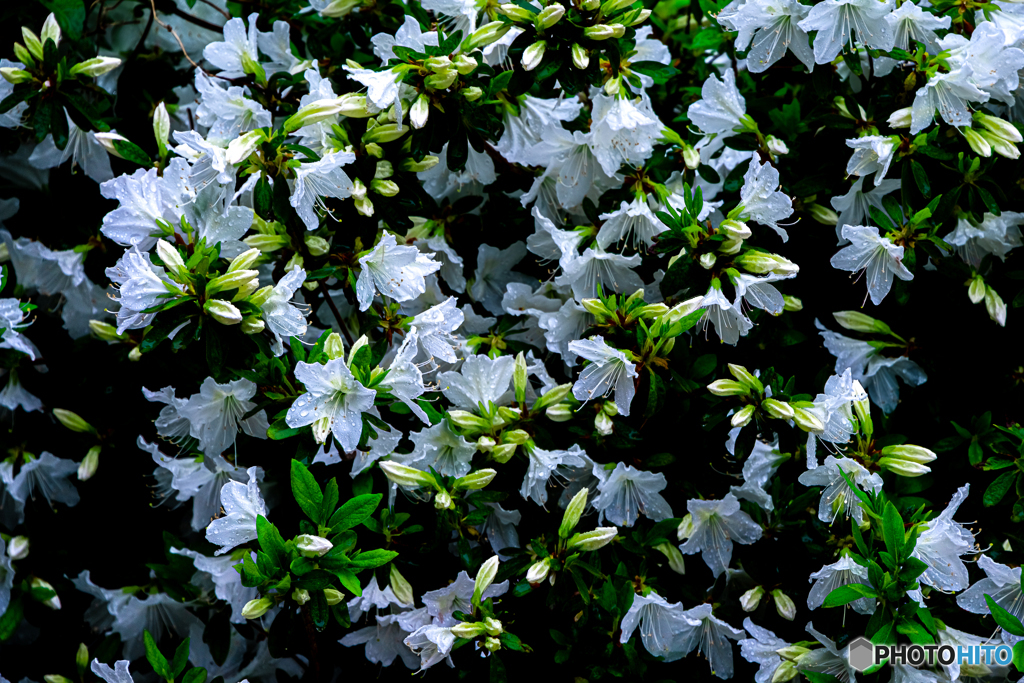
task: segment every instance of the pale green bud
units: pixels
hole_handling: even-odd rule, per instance
[[[40,35],[40,42],[45,43],[47,39],[52,40],[58,46],[62,38],[62,33],[58,22],[54,14],[50,13],[44,22]]]
[[[384,154],[383,148],[382,148],[377,144],[372,142],[365,145],[365,150],[368,155],[374,158],[381,159],[383,158]]]
[[[391,482],[407,488],[430,487],[435,487],[435,480],[428,474],[417,469],[392,461],[381,461],[379,464],[380,468]]]
[[[444,90],[451,86],[458,77],[458,72],[454,69],[449,69],[444,71],[432,74],[424,79],[424,85],[428,88],[436,90]]]
[[[88,648],[85,643],[80,643],[80,644],[76,653],[76,666],[79,672],[79,675],[82,676],[89,665],[90,660]]]
[[[439,162],[439,157],[432,155],[426,155],[421,161],[416,161],[410,158],[406,158],[399,162],[399,168],[407,172],[424,172],[436,166]]]
[[[788,420],[793,419],[794,415],[794,409],[787,403],[769,398],[762,402],[762,407],[772,418]]]
[[[599,321],[613,313],[602,300],[595,298],[583,298],[581,304],[588,312],[597,317]]]
[[[694,533],[695,529],[692,518],[692,514],[687,514],[682,518],[677,530],[677,538],[679,541],[683,541],[689,538]]]
[[[647,20],[652,15],[652,10],[648,9],[643,9],[634,15],[632,14],[625,14],[623,22],[625,26],[634,26]]]
[[[394,169],[391,162],[384,160],[376,162],[374,179],[388,179],[394,175]]]
[[[589,11],[595,11],[599,9],[601,0],[583,0],[582,5],[583,9]]]
[[[750,391],[750,387],[740,382],[724,379],[719,379],[707,385],[707,389],[713,394],[719,396],[732,396],[737,395],[742,396],[749,395]]]
[[[308,591],[309,590],[296,588],[292,593],[291,598],[300,605],[304,605],[309,601],[311,597]]]
[[[11,538],[7,546],[7,552],[10,559],[15,561],[24,560],[29,554],[30,542],[27,536],[20,535]]]
[[[43,61],[43,46],[38,36],[32,31],[26,27],[22,27],[22,34],[23,40],[28,50],[36,61]]]
[[[870,413],[870,400],[859,380],[854,380],[853,387],[856,392],[865,398],[853,401],[853,408],[859,424],[861,433],[865,436],[870,439],[873,432],[873,422]]]
[[[303,256],[296,252],[286,263],[284,268],[286,272],[289,272],[296,269],[300,269],[304,267],[304,260]]]
[[[265,328],[265,322],[261,319],[251,316],[243,320],[240,326],[241,331],[245,334],[261,334]]]
[[[574,43],[572,46],[571,51],[572,60],[575,67],[581,70],[585,70],[589,65],[590,58],[589,51],[579,45]]]
[[[563,5],[555,3],[544,8],[534,19],[535,25],[540,31],[551,27],[561,20],[565,13],[565,9]]]
[[[770,683],[786,683],[796,678],[799,674],[799,670],[795,662],[784,660],[776,669],[771,679]]]
[[[392,197],[398,194],[400,190],[398,184],[391,180],[373,179],[370,184],[370,189],[376,193],[388,197]]]
[[[496,470],[490,468],[477,470],[455,480],[453,487],[457,490],[477,490],[482,489],[489,485],[496,475]]]
[[[544,581],[548,576],[550,569],[550,558],[544,558],[534,563],[529,569],[526,576],[526,580],[531,584],[535,585]]]
[[[425,67],[435,72],[439,72],[447,70],[452,66],[452,61],[446,54],[441,56],[437,56],[429,57],[423,62]]]
[[[893,112],[888,119],[889,126],[893,128],[908,128],[911,126],[912,118],[912,110],[910,107],[906,107]]]
[[[799,298],[788,295],[783,295],[784,303],[784,311],[794,312],[802,310],[803,306],[802,302]]]
[[[450,494],[444,490],[440,490],[435,494],[434,504],[435,508],[440,510],[449,509],[454,509],[454,503]]]
[[[676,573],[681,575],[685,574],[685,565],[683,556],[678,547],[674,544],[666,542],[655,546],[654,549],[666,556],[670,569]]]
[[[77,476],[80,481],[85,481],[91,478],[96,472],[98,468],[99,455],[101,451],[101,446],[93,446],[87,453],[80,464],[77,472]]]
[[[469,639],[473,639],[485,633],[486,629],[482,622],[471,623],[467,622],[460,622],[451,628],[451,633],[459,638]]]
[[[362,141],[365,144],[374,142],[383,144],[397,140],[406,134],[411,129],[399,123],[389,123],[380,125],[366,131],[363,136]]]
[[[881,452],[883,456],[887,456],[915,463],[924,464],[931,462],[937,459],[937,455],[929,449],[915,445],[908,444],[906,445],[897,445],[884,447]]]
[[[531,22],[534,20],[535,14],[524,8],[512,3],[506,3],[498,6],[498,12],[518,23]]]
[[[206,291],[207,295],[212,295],[222,291],[226,291],[249,285],[255,278],[258,282],[259,271],[255,270],[237,270],[227,272],[210,280],[207,285]]]
[[[528,372],[524,354],[521,351],[516,357],[514,362],[513,381],[516,402],[520,404],[525,403],[525,393],[528,382]]]
[[[180,271],[185,270],[185,264],[176,248],[166,241],[162,239],[158,239],[156,245],[156,251],[158,256],[172,274],[176,274]]]
[[[43,679],[45,683],[73,683],[72,680],[61,675],[55,674],[51,674],[47,675],[43,675]]]
[[[846,329],[862,332],[876,332],[886,334],[891,333],[891,329],[886,323],[866,315],[857,311],[842,311],[833,313],[833,315],[838,324]]]
[[[122,60],[118,58],[97,56],[97,57],[78,63],[72,66],[69,73],[72,75],[82,75],[88,77],[97,77],[109,72],[121,65]]]
[[[495,446],[492,452],[492,458],[499,463],[505,463],[513,456],[517,447],[517,444],[511,443],[503,443]]]
[[[968,295],[971,302],[975,304],[979,303],[984,300],[986,291],[986,285],[981,275],[975,275],[971,280],[968,287]]]
[[[486,617],[483,623],[486,631],[491,636],[499,636],[503,631],[503,625],[501,621],[492,617]]]
[[[533,43],[524,50],[521,63],[525,71],[531,71],[541,64],[547,47],[546,42],[541,40]]]
[[[545,413],[548,418],[554,422],[564,422],[572,419],[574,413],[571,407],[565,404],[558,404],[549,406],[545,409]]]
[[[796,425],[806,432],[818,433],[823,432],[825,427],[822,421],[816,416],[804,409],[793,407],[794,413],[793,419]]]
[[[429,108],[430,98],[425,94],[420,94],[414,102],[410,110],[409,117],[410,125],[415,129],[422,129],[427,122],[429,115]]]
[[[323,591],[326,601],[329,606],[333,606],[342,602],[345,595],[336,589],[326,588]]]
[[[448,416],[455,425],[466,430],[477,432],[489,430],[490,424],[487,420],[467,411],[461,410],[448,410]]]
[[[41,588],[55,592],[53,587],[49,582],[37,577],[32,579],[30,584],[31,588]],[[54,595],[54,596],[45,600],[42,604],[53,610],[57,610],[61,609],[61,603],[58,595]]]
[[[241,614],[246,619],[257,619],[263,616],[273,605],[273,600],[267,596],[262,598],[254,599],[247,602],[243,608]]]
[[[404,605],[412,605],[415,601],[415,596],[412,588],[409,583],[399,571],[394,563],[390,563],[390,574],[389,579],[392,590],[399,602]]]
[[[704,268],[709,270],[714,267],[717,257],[714,253],[710,252],[701,255],[699,259],[699,264]]]
[[[85,433],[96,433],[96,429],[77,414],[71,411],[63,409],[54,409],[53,414],[63,425],[74,432]]]
[[[787,259],[778,255],[765,252],[750,250],[735,259],[736,265],[753,274],[765,274],[770,272],[779,275],[788,275],[799,272],[799,267]]]
[[[764,387],[762,382],[753,374],[748,371],[745,367],[735,364],[730,363],[727,367],[730,372],[736,380],[749,387],[758,393],[764,393]]]
[[[610,25],[598,24],[584,28],[584,36],[589,39],[594,40],[606,40],[618,37],[616,34],[616,29]]]
[[[28,71],[14,67],[2,67],[0,70],[0,74],[8,83],[16,84],[32,80],[32,75]]]
[[[836,225],[838,222],[838,214],[832,209],[816,203],[804,204],[805,209],[814,220],[825,225]]]
[[[601,4],[600,9],[602,14],[609,15],[631,6],[636,0],[606,0]]]
[[[749,238],[752,234],[752,232],[746,223],[730,219],[726,219],[721,222],[718,228],[718,232],[725,234],[728,238],[741,240]]]
[[[1005,326],[1007,310],[1004,302],[995,290],[988,286],[986,290],[985,301],[986,309],[991,319],[996,322],[1001,326]]]
[[[459,74],[465,76],[470,74],[478,67],[478,63],[476,59],[470,56],[463,54],[458,54],[452,63]]]
[[[618,530],[616,527],[600,527],[588,532],[575,534],[567,544],[569,548],[585,551],[592,551],[597,550],[611,542],[617,536]]]
[[[35,60],[28,50],[20,43],[15,42],[13,48],[16,57],[18,61],[26,65],[31,66],[34,64]]]
[[[164,102],[160,102],[154,110],[153,121],[153,126],[154,136],[161,153],[163,155],[166,151],[170,133],[170,119]]]
[[[752,612],[757,608],[765,592],[762,586],[756,586],[742,594],[739,599],[741,608],[746,612]]]
[[[229,302],[221,299],[208,299],[204,305],[204,309],[213,319],[222,324],[227,325],[233,325],[241,323],[244,318],[238,308]]]
[[[322,237],[317,236],[307,232],[304,236],[304,242],[309,252],[313,256],[322,256],[330,252],[330,245],[328,241]]]
[[[359,7],[363,4],[362,0],[332,0],[325,8],[318,11],[321,16],[332,18],[337,18],[345,16],[349,14],[355,9]]]
[[[497,573],[500,561],[496,554],[482,564],[476,576],[474,586],[474,591],[471,602],[475,605],[479,605],[483,594],[492,584]]]
[[[136,346],[131,349],[128,357],[130,361],[135,362],[141,359],[142,355],[141,347]]]
[[[526,431],[519,429],[506,431],[502,436],[502,440],[506,443],[520,445],[525,443],[530,440],[530,435]]]
[[[1024,138],[1016,127],[1012,124],[1000,118],[986,114],[980,111],[975,111],[972,118],[985,129],[999,137],[1013,143],[1019,143],[1024,141]]]
[[[987,130],[978,131],[978,135],[990,145],[991,150],[1003,157],[1016,160],[1020,157],[1020,151],[1015,144],[992,132]]]
[[[684,142],[682,149],[682,153],[685,166],[690,170],[696,170],[700,165],[700,153],[690,145]]]
[[[338,333],[332,332],[325,341],[324,347],[324,351],[330,360],[333,360],[344,357],[344,343],[341,337]]]
[[[496,443],[494,438],[485,435],[479,438],[476,443],[477,450],[481,452],[490,452],[495,447]]]
[[[795,618],[796,612],[796,607],[794,601],[787,595],[779,589],[774,589],[771,594],[774,600],[776,609],[778,614],[785,619],[791,621]]]
[[[226,154],[227,163],[232,164],[237,164],[248,158],[253,152],[259,144],[265,140],[264,132],[258,129],[244,134],[229,143]]]
[[[280,235],[256,234],[244,238],[242,241],[248,246],[256,249],[263,253],[270,253],[290,245],[290,238],[285,235]]]
[[[603,412],[600,412],[596,415],[594,423],[595,429],[601,436],[608,436],[613,433],[614,427],[614,423],[610,416]]]
[[[559,536],[562,538],[568,538],[578,523],[587,506],[587,501],[589,492],[588,488],[584,487],[573,497],[567,506],[559,530]]]
[[[303,534],[296,537],[296,549],[300,551],[305,557],[321,557],[331,550],[333,544],[327,539],[319,536],[308,534]]]
[[[744,426],[750,422],[753,416],[755,409],[753,405],[747,405],[734,413],[731,418],[731,426],[735,428]]]
[[[250,270],[250,268],[260,256],[260,251],[254,248],[246,251],[235,257],[228,265],[227,272],[230,273],[239,271],[258,272]]]
[[[882,457],[877,462],[879,466],[905,477],[916,477],[931,472],[930,468],[922,464],[897,458],[887,457]]]
[[[962,131],[971,149],[980,156],[985,157],[990,157],[992,152],[992,147],[988,140],[977,131],[969,127],[964,127]]]
[[[100,132],[93,134],[94,139],[102,146],[107,153],[118,158],[124,158],[115,146],[115,142],[120,141],[129,141],[125,137],[119,134],[111,132]]]

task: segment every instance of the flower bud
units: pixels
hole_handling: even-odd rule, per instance
[[[22,27],[22,34],[23,42],[32,56],[37,61],[43,61],[43,45],[38,36],[32,31],[26,27]]]
[[[982,130],[977,134],[990,145],[991,150],[1003,157],[1016,160],[1020,157],[1020,151],[1015,144],[987,130]]]
[[[37,577],[32,579],[30,586],[34,589],[39,588],[55,592],[53,587],[49,582]],[[43,605],[53,610],[57,610],[61,609],[61,604],[59,596],[55,595],[43,601]]]
[[[747,405],[734,413],[731,418],[731,426],[735,428],[744,426],[750,422],[752,418],[755,409],[753,405]]]
[[[243,320],[240,326],[242,332],[249,335],[262,333],[265,328],[265,322],[262,320],[251,315]]]
[[[93,134],[94,139],[102,146],[107,153],[118,158],[124,158],[115,146],[115,142],[122,141],[129,141],[125,137],[114,132],[101,132]]]
[[[63,409],[54,409],[53,414],[63,425],[72,431],[82,433],[96,433],[96,429],[77,414],[71,411]]]
[[[891,328],[885,323],[881,321],[864,314],[857,311],[842,311],[832,313],[838,324],[847,329],[862,332],[876,332],[886,334],[891,333]]]
[[[460,54],[451,62],[460,75],[466,76],[472,73],[478,66],[477,60],[465,54]]]
[[[617,37],[615,28],[613,26],[601,24],[598,24],[584,28],[584,36],[589,39],[594,40],[605,40]]]
[[[574,413],[571,407],[565,404],[556,404],[546,408],[545,413],[548,418],[554,422],[564,422],[572,419]]]
[[[634,14],[630,13],[623,15],[622,20],[625,26],[634,26],[647,20],[652,15],[652,10],[648,9],[643,9]]]
[[[825,427],[823,422],[816,416],[805,409],[793,407],[794,413],[793,420],[797,426],[806,432],[818,433],[823,432]]]
[[[618,531],[616,527],[600,527],[588,532],[575,534],[567,544],[569,548],[585,551],[593,551],[605,546],[613,540],[617,535]]]
[[[534,17],[534,22],[537,29],[542,30],[549,28],[559,22],[565,14],[565,9],[563,5],[556,3],[546,7]]]
[[[9,558],[16,561],[25,559],[29,555],[30,545],[28,537],[24,536],[15,536],[8,542],[7,551]]]
[[[798,298],[788,295],[783,295],[784,305],[783,311],[793,312],[800,311],[804,308],[803,307],[802,301]]]
[[[832,209],[816,203],[804,204],[804,209],[808,212],[812,219],[824,225],[836,225],[838,222],[838,214]]]
[[[394,563],[390,563],[390,585],[394,594],[402,605],[410,606],[414,604],[415,600],[415,596],[412,588],[409,583],[399,571]]]
[[[488,468],[475,471],[468,474],[455,480],[453,485],[456,490],[478,490],[487,487],[493,480],[496,475],[496,470]]]
[[[757,586],[747,591],[740,596],[740,605],[744,612],[752,612],[757,608],[765,591],[761,586]]]
[[[436,90],[444,90],[451,86],[458,77],[458,72],[452,68],[448,70],[432,74],[424,79],[424,85],[428,88]]]
[[[78,63],[71,67],[70,72],[71,75],[82,75],[88,77],[97,77],[109,72],[121,65],[122,60],[114,57],[109,57],[97,56],[97,57]]]
[[[379,125],[366,131],[362,138],[364,145],[373,142],[382,144],[394,141],[405,135],[411,128],[403,126],[400,122]]]
[[[28,71],[14,67],[2,67],[0,70],[0,75],[8,82],[12,84],[16,84],[32,80],[32,75]]]
[[[932,470],[925,465],[911,461],[890,457],[882,457],[876,462],[879,466],[905,477],[916,477],[928,473]]]
[[[80,644],[76,653],[76,665],[81,678],[87,668],[90,660],[88,647],[83,643]]]
[[[464,410],[449,410],[447,414],[449,419],[457,426],[463,429],[470,431],[477,432],[489,430],[490,426],[489,422],[483,418]]]
[[[213,319],[222,324],[227,325],[234,325],[242,322],[243,317],[239,309],[229,302],[221,299],[208,299],[204,305],[204,309]]]
[[[614,424],[610,416],[603,412],[599,412],[595,418],[594,426],[596,431],[602,436],[610,436],[613,432]]]
[[[249,157],[259,144],[264,141],[265,137],[263,132],[258,129],[244,134],[229,143],[226,154],[226,159],[228,164],[236,164],[240,163]]]
[[[730,373],[738,381],[752,390],[758,393],[764,393],[764,387],[762,382],[753,374],[748,371],[745,367],[735,364],[729,363],[727,367]]]
[[[784,660],[775,670],[769,683],[786,683],[799,675],[799,670],[794,662]]]
[[[20,43],[15,42],[13,48],[17,61],[30,66],[34,65],[35,60],[28,50]]]
[[[933,461],[937,459],[937,455],[929,449],[920,446],[907,444],[907,445],[886,446],[881,452],[883,456],[888,456],[916,463],[925,464]]]
[[[484,634],[487,630],[482,622],[471,623],[469,622],[461,622],[451,628],[451,633],[459,638],[472,639]]]
[[[498,6],[498,10],[501,14],[518,23],[532,22],[536,14],[514,3],[505,3]]]
[[[541,64],[546,50],[546,42],[541,40],[533,43],[524,50],[521,63],[525,71],[531,71]]]
[[[518,444],[508,443],[501,443],[503,444],[496,445],[492,451],[491,456],[497,463],[506,463],[514,454]]]
[[[760,251],[749,250],[735,259],[735,263],[747,271],[754,274],[761,274],[772,273],[784,276],[799,272],[799,268],[796,264],[778,255]]]
[[[436,166],[439,162],[439,156],[428,155],[419,161],[416,161],[410,158],[406,158],[399,162],[399,168],[404,171],[417,173],[426,171]]]
[[[724,379],[719,379],[707,385],[707,389],[713,394],[719,396],[750,395],[750,387],[737,381]]]
[[[323,591],[325,599],[328,605],[331,606],[337,605],[343,601],[344,597],[343,593],[335,589],[329,588],[325,588]]]
[[[162,239],[158,239],[156,245],[156,251],[158,256],[172,274],[176,274],[180,271],[185,269],[185,264],[176,248],[166,241]]]
[[[708,252],[701,255],[699,259],[699,264],[704,268],[709,270],[714,267],[717,257],[714,253]]]
[[[787,420],[793,419],[794,415],[794,409],[788,403],[769,398],[762,402],[761,406],[772,418]]]
[[[482,564],[476,576],[474,584],[474,592],[472,598],[472,603],[477,606],[481,602],[483,594],[492,584],[497,573],[500,562],[498,555],[494,555]]]
[[[550,558],[545,558],[538,561],[531,566],[527,572],[526,579],[530,584],[535,585],[543,582],[548,575],[550,570]]]
[[[784,155],[789,153],[788,147],[785,142],[769,134],[766,139],[766,146],[770,152],[776,155]]]
[[[327,254],[330,250],[330,245],[328,241],[322,237],[317,236],[307,232],[304,236],[304,242],[311,256],[321,256]]]
[[[559,534],[560,538],[568,538],[578,523],[587,506],[587,501],[589,492],[588,488],[584,487],[573,497],[567,506],[559,530]]]
[[[992,152],[991,144],[979,133],[970,127],[962,128],[962,130],[971,149],[977,154],[983,157],[990,157]]]
[[[653,549],[658,551],[665,555],[668,560],[670,569],[676,573],[681,575],[685,574],[685,565],[683,556],[678,547],[672,543],[666,542],[655,546]]]
[[[52,40],[58,46],[62,37],[62,33],[58,22],[54,14],[50,13],[44,22],[40,35],[40,42],[45,44],[46,40]]]
[[[44,683],[74,683],[70,679],[61,675],[55,674],[43,675]]]
[[[492,617],[486,617],[484,620],[484,627],[489,636],[499,636],[503,631],[503,625],[501,621]]]
[[[1005,304],[1001,298],[993,288],[987,286],[985,300],[986,309],[991,319],[996,322],[1001,326],[1005,327],[1007,310]]]
[[[585,70],[589,65],[590,58],[589,51],[579,45],[574,43],[571,48],[571,53],[572,61],[575,67],[581,70]]]
[[[986,130],[1003,139],[1013,143],[1021,143],[1024,139],[1019,130],[1012,124],[1000,118],[986,114],[980,111],[975,111],[973,115],[973,120],[979,124]]]
[[[379,464],[380,468],[391,482],[407,488],[430,487],[434,487],[435,483],[434,479],[428,474],[417,469],[392,461],[381,461]]]
[[[296,588],[292,593],[291,598],[300,605],[306,604],[310,599],[310,595],[308,591],[309,590]]]
[[[392,197],[398,194],[400,190],[398,184],[391,180],[375,179],[370,182],[370,189],[376,193],[386,197]]]
[[[499,651],[501,648],[501,642],[498,638],[494,637],[486,637],[484,644],[484,648],[492,653]]]
[[[286,235],[278,235],[256,234],[244,238],[242,241],[248,246],[256,249],[263,253],[270,253],[290,245],[290,238]]]
[[[409,117],[410,125],[415,129],[422,129],[428,120],[429,112],[429,97],[424,94],[420,94],[414,102],[410,110]]]
[[[454,503],[450,493],[444,490],[438,490],[434,499],[434,507],[439,510],[454,509]]]
[[[170,133],[170,119],[164,102],[160,102],[155,108],[153,118],[153,129],[155,138],[162,155],[166,151]]]
[[[981,275],[976,274],[969,283],[968,288],[968,295],[971,302],[976,304],[984,300],[986,291],[986,285]]]
[[[893,112],[888,119],[888,125],[893,128],[908,128],[911,126],[912,116],[912,110],[910,107],[906,107]]]
[[[437,56],[429,57],[423,62],[424,66],[432,71],[437,72],[448,70],[452,65],[452,60],[446,54],[441,56]]]
[[[752,232],[746,223],[730,219],[726,219],[721,222],[717,230],[724,234],[729,238],[742,240],[750,237]]]
[[[80,481],[86,481],[92,477],[96,472],[98,468],[99,455],[101,451],[101,446],[93,446],[87,453],[80,464],[78,469],[77,476]]]
[[[774,600],[777,613],[785,619],[791,621],[795,618],[796,612],[796,607],[793,600],[787,595],[779,589],[774,589],[771,594]]]
[[[331,542],[325,538],[309,534],[303,534],[296,537],[296,548],[306,557],[322,556],[329,552],[333,546]]]
[[[244,606],[241,613],[242,617],[246,619],[257,619],[263,616],[273,605],[273,600],[268,597],[261,598],[248,601]]]

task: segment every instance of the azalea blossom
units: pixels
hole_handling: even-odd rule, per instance
[[[611,473],[606,473],[598,485],[598,494],[593,501],[593,507],[599,511],[598,524],[602,524],[606,519],[617,526],[633,526],[641,514],[656,522],[672,517],[672,510],[668,503],[660,493],[668,485],[665,475],[639,470],[619,462]]]
[[[578,400],[586,402],[592,399],[606,396],[609,392],[614,391],[616,404],[619,414],[628,417],[631,403],[635,393],[634,381],[638,376],[634,363],[628,360],[623,352],[610,347],[599,334],[589,339],[569,342],[568,351],[590,362],[583,370],[573,386],[573,394]]]
[[[295,376],[305,387],[307,392],[298,397],[289,409],[285,419],[288,426],[294,428],[314,424],[314,435],[319,443],[323,443],[329,434],[333,434],[345,451],[352,451],[357,447],[362,431],[362,413],[368,412],[373,405],[376,391],[365,387],[357,380],[341,357],[322,365],[301,362],[296,365]]]
[[[734,542],[745,544],[752,544],[762,537],[762,530],[749,515],[741,510],[739,502],[733,493],[729,493],[720,500],[705,500],[690,499],[687,504],[687,510],[692,520],[687,530],[688,536],[679,549],[684,554],[702,553],[703,559],[716,577],[723,573],[728,567],[731,561]]]
[[[221,547],[214,555],[221,555],[242,544],[257,538],[257,516],[267,516],[267,508],[259,489],[257,467],[250,467],[247,472],[249,478],[246,484],[235,481],[228,481],[221,490],[221,503],[226,515],[211,522],[204,533],[208,541]]]
[[[368,310],[376,292],[399,302],[411,300],[426,291],[425,276],[440,269],[441,264],[431,259],[434,253],[422,254],[413,246],[399,246],[394,235],[385,230],[378,244],[367,254],[359,259],[361,269],[357,282],[357,296],[360,311]]]
[[[912,280],[914,276],[902,263],[904,247],[895,245],[886,237],[880,236],[878,228],[866,226],[857,226],[847,225],[842,228],[842,237],[852,243],[838,252],[831,260],[833,267],[855,273],[866,273],[866,278],[868,294],[875,305],[879,305],[891,289],[894,275],[905,281]]]

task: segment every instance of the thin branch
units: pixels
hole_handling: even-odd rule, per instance
[[[156,18],[157,11],[155,5],[155,0],[150,0],[153,17],[157,24],[172,34],[179,45],[186,60],[196,68],[206,73],[188,54],[180,37],[173,27]]]
[[[202,0],[203,3],[209,6],[218,12],[228,20],[232,18],[230,14],[225,10],[217,6],[209,0]]]

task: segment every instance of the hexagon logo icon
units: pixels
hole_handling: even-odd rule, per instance
[[[874,645],[866,638],[862,636],[851,641],[849,645],[849,661],[851,666],[858,671],[863,671],[874,665]]]

